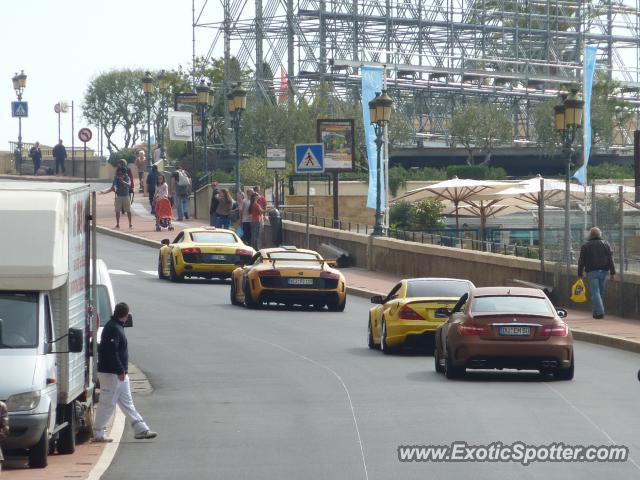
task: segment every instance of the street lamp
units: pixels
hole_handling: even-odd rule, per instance
[[[154,92],[154,82],[152,77],[149,71],[147,71],[142,79],[143,85],[143,89],[145,97],[147,113],[147,144],[148,166],[150,172],[153,161],[152,162],[151,145],[151,124],[150,101],[150,97]]]
[[[232,126],[235,132],[236,150],[235,173],[235,183],[236,193],[240,191],[240,172],[239,167],[240,163],[239,140],[239,132],[242,113],[246,108],[247,92],[241,88],[240,82],[239,81],[235,89],[227,95],[227,101],[228,111],[231,115],[232,122]]]
[[[167,91],[169,87],[169,79],[164,70],[162,70],[159,74],[157,78],[158,82],[158,87],[161,95],[160,102],[161,102],[160,107],[159,137],[160,151],[160,158],[165,159],[164,131],[165,119],[166,100],[165,96]]]
[[[20,74],[16,73],[12,79],[13,87],[16,93],[18,101],[21,101],[23,92],[26,87],[27,76],[22,69]],[[19,125],[18,140],[17,152],[15,155],[16,168],[19,174],[21,173],[22,153],[22,143],[21,122],[22,116],[18,116]]]
[[[196,88],[197,96],[197,102],[200,108],[201,128],[203,143],[203,165],[205,172],[208,172],[207,140],[207,111],[213,96],[210,87],[206,85],[203,78],[200,83]]]
[[[393,101],[383,88],[382,93],[376,91],[376,97],[369,102],[369,106],[370,122],[374,127],[376,138],[375,142],[377,150],[376,165],[376,204],[375,223],[372,235],[383,235],[382,219],[383,215],[381,207],[381,150],[384,143],[384,133],[386,126],[390,119],[393,106]]]
[[[561,103],[554,107],[554,111],[555,127],[561,142],[563,152],[566,156],[565,200],[564,247],[566,263],[566,278],[568,295],[570,294],[571,284],[571,277],[570,273],[571,261],[571,237],[570,214],[570,193],[571,163],[575,150],[574,143],[579,137],[578,132],[582,127],[582,114],[584,103],[577,95],[577,90],[574,88],[569,96],[565,92],[561,96]]]

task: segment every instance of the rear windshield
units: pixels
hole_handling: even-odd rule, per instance
[[[0,294],[0,348],[23,348],[36,347],[38,342],[37,336],[38,328],[38,298],[37,294],[29,294],[16,293],[14,294]]]
[[[234,235],[234,234],[226,232],[192,232],[191,235],[193,242],[198,243],[225,244],[234,244],[239,242]]]
[[[546,299],[538,297],[512,296],[484,296],[482,297],[476,297],[473,302],[472,309],[472,313],[476,314],[489,313],[514,313],[553,316],[553,312]]]
[[[407,287],[407,297],[451,297],[458,298],[469,291],[469,283],[465,281],[421,280],[413,280],[408,282]]]

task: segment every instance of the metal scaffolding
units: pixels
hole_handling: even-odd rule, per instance
[[[598,46],[597,70],[603,74],[622,83],[622,96],[638,108],[640,104],[640,0],[431,0],[252,0],[219,0],[202,6],[192,28],[210,28],[208,55],[216,51],[222,41],[226,63],[234,55],[243,67],[255,71],[255,91],[270,99],[266,92],[279,90],[280,71],[286,71],[288,99],[311,95],[317,85],[325,83],[334,95],[359,99],[359,68],[364,65],[386,65],[388,88],[396,101],[397,109],[406,115],[419,143],[449,143],[448,126],[452,113],[470,100],[491,101],[511,114],[514,125],[513,141],[517,143],[532,142],[532,106],[557,95],[561,86],[578,82],[582,71],[582,52],[585,45]],[[620,146],[632,145],[633,136],[623,129],[615,137]],[[205,21],[206,12],[222,13],[224,18]],[[225,78],[228,86],[235,79]]]

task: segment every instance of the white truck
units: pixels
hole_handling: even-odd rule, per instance
[[[61,454],[74,453],[77,433],[91,431],[94,395],[93,367],[90,337],[95,329],[89,307],[90,287],[91,240],[90,188],[83,184],[15,181],[0,183],[0,311],[0,399],[6,402],[9,410],[10,436],[1,443],[4,450],[27,450],[31,467],[42,468],[47,465],[49,452],[55,447]]]

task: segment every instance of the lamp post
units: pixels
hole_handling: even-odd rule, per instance
[[[569,96],[565,93],[561,95],[561,103],[554,107],[555,128],[559,136],[563,151],[566,156],[565,200],[564,244],[564,250],[566,263],[565,267],[567,295],[570,296],[571,282],[571,235],[570,212],[570,189],[571,167],[572,158],[575,151],[574,143],[579,137],[577,134],[582,127],[582,114],[584,102],[577,97],[577,90],[574,89]]]
[[[206,173],[208,171],[207,144],[207,111],[209,107],[209,98],[211,94],[211,90],[209,86],[205,84],[204,80],[201,80],[200,84],[196,87],[197,97],[197,102],[200,108],[201,127],[201,131],[203,142],[203,167]]]
[[[160,113],[159,132],[160,158],[165,159],[164,131],[165,122],[166,98],[165,96],[169,87],[169,79],[164,70],[162,70],[159,74],[157,78],[159,91],[161,95],[160,100]]]
[[[236,195],[240,190],[240,172],[239,167],[240,163],[239,140],[239,132],[242,113],[246,108],[246,102],[247,92],[241,88],[241,84],[238,82],[236,88],[231,92],[227,96],[228,111],[231,115],[232,124],[235,134],[236,151],[235,172],[235,181]]]
[[[150,172],[153,161],[151,150],[151,122],[150,101],[150,97],[154,92],[154,82],[152,76],[148,70],[142,80],[143,84],[143,89],[145,97],[147,113],[147,145],[148,165],[148,169]]]
[[[384,144],[384,133],[387,123],[389,122],[393,106],[393,102],[384,89],[380,92],[376,92],[376,97],[369,102],[369,106],[370,122],[374,127],[376,137],[375,141],[376,147],[376,202],[375,223],[372,235],[383,235],[383,226],[382,224],[383,214],[381,206],[381,151]]]
[[[22,95],[26,85],[27,76],[22,69],[20,74],[16,73],[12,79],[13,87],[16,93],[18,101],[22,101]],[[18,138],[18,142],[17,153],[15,156],[16,168],[19,174],[21,174],[22,154],[22,144],[21,121],[22,117],[18,116],[19,127]]]

